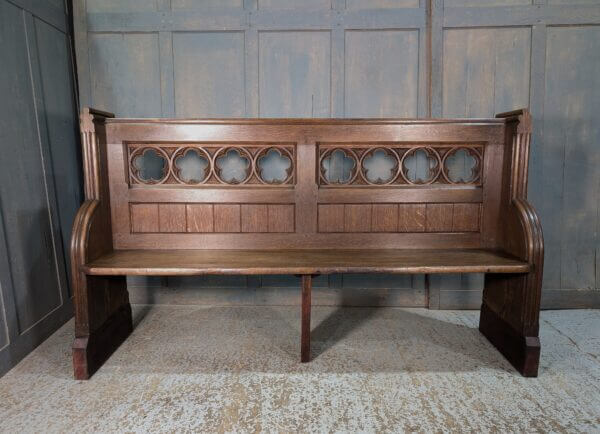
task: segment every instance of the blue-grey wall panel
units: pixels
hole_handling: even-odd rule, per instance
[[[184,9],[201,9],[209,7],[220,7],[243,8],[243,0],[171,0],[171,7],[173,10]]]
[[[161,111],[160,75],[158,33],[142,33],[124,34],[102,33],[90,35],[88,41],[89,47],[90,74],[93,106],[113,112],[120,116],[138,117],[150,117],[159,115]]]
[[[259,105],[261,117],[327,117],[330,113],[330,33],[323,31],[305,31],[301,32],[259,32]]]
[[[357,31],[346,31],[345,40],[345,117],[416,117],[418,110],[418,95],[419,45],[418,30]]]
[[[175,101],[175,112],[178,117],[243,117],[245,113],[244,39],[244,32],[215,32],[189,33],[173,33],[173,50]]]
[[[72,66],[68,36],[43,21],[36,19],[35,26],[37,40],[39,64],[41,74],[44,106],[50,151],[52,156],[52,165],[60,226],[60,240],[63,252],[68,255],[72,222],[83,199],[82,188],[83,181],[80,166],[81,158],[78,137],[79,129],[73,84],[71,80],[64,79],[72,75]],[[70,270],[70,261],[66,261],[67,270]]]
[[[408,7],[413,8],[419,8],[419,0],[346,0],[346,9],[371,9],[404,8]]]
[[[259,9],[331,9],[331,0],[304,0],[300,1],[296,0],[257,0]]]
[[[0,93],[3,97],[0,107],[0,130],[3,136],[2,143],[3,157],[0,161],[0,184],[1,210],[4,220],[4,225],[19,331],[24,332],[51,311],[62,304],[61,295],[57,280],[56,258],[54,254],[52,227],[49,213],[45,171],[35,111],[33,90],[30,77],[27,39],[22,10],[2,1],[2,29],[4,43],[0,47],[0,57],[3,61],[3,66],[0,70]]]
[[[494,28],[468,29],[452,29],[444,31],[443,86],[443,115],[447,117],[478,117],[493,116],[497,113],[511,110],[517,107],[528,107],[529,103],[531,30],[527,26],[501,29]]]
[[[524,5],[530,5],[532,2],[532,0],[444,0],[444,7],[480,7],[501,6]]]
[[[544,193],[543,222],[546,236],[547,268],[544,281],[548,287],[595,288],[598,283],[596,279],[597,256],[599,251],[598,214],[600,194],[600,125],[598,117],[600,110],[600,26],[586,26],[582,27],[552,27],[547,30],[546,74],[543,134],[544,146]]]
[[[129,0],[125,1],[121,0],[86,0],[86,4],[88,11],[93,12],[115,13],[118,12],[141,12],[156,11],[157,9],[158,0]]]

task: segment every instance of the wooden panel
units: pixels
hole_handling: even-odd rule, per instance
[[[497,272],[529,272],[530,264],[494,251],[450,249],[440,250],[415,249],[403,250],[398,249],[352,250],[338,249],[320,250],[150,250],[127,250],[115,251],[85,265],[86,272],[92,274],[118,275],[123,274],[174,275],[229,274],[304,274],[350,272],[426,273]]]
[[[214,232],[213,213],[213,204],[186,204],[187,224],[187,232]]]
[[[424,232],[426,227],[426,204],[399,204],[398,227],[399,232]]]
[[[586,4],[593,5],[600,4],[600,0],[548,0],[548,4],[551,5],[571,5],[575,4],[582,5],[588,5]]]
[[[192,204],[186,205],[187,223],[187,232],[214,232],[213,213],[213,206],[209,204]]]
[[[159,219],[158,204],[130,204],[131,222],[131,232],[136,233],[150,233],[159,232]]]
[[[260,116],[265,117],[325,117],[330,115],[330,37],[329,32],[317,31],[301,32],[259,32],[259,68]]]
[[[158,204],[159,220],[159,232],[172,232],[181,233],[186,232],[186,211],[185,204]]]
[[[331,0],[304,0],[300,1],[294,0],[257,0],[259,9],[331,9]]]
[[[530,61],[531,39],[530,29],[516,27],[503,29],[451,29],[444,32],[443,57],[443,117],[492,116],[496,113],[529,106]]]
[[[189,33],[173,33],[173,58],[175,75],[174,79],[175,93],[175,109],[177,117],[239,117],[245,115],[244,64],[244,34],[240,32],[213,32]]]
[[[86,0],[85,4],[88,12],[93,13],[97,12],[102,13],[136,12],[149,12],[157,10],[157,4],[156,0],[152,1],[146,0],[129,0],[125,1],[121,0]]]
[[[543,195],[542,220],[544,227],[545,249],[545,286],[552,288],[597,288],[600,284],[597,279],[597,268],[600,255],[599,229],[600,180],[598,139],[600,135],[600,88],[597,83],[600,72],[600,26],[578,27],[557,27],[548,29],[547,42],[544,113],[546,120],[543,125]]]
[[[8,324],[16,339],[61,305],[61,283],[66,285],[63,258],[57,255],[60,234],[53,186],[54,182],[45,120],[46,116],[51,120],[54,113],[44,113],[42,87],[37,55],[38,51],[32,17],[26,18],[22,10],[7,1],[0,1],[0,108],[0,127],[2,156],[0,160],[0,212],[3,218],[4,243],[0,247],[0,258],[5,256],[8,265],[0,279],[3,290],[12,292],[3,294],[6,303],[14,313]],[[35,329],[34,333],[26,338],[39,343],[36,333],[47,335],[47,325]],[[47,44],[55,44],[54,37],[42,28],[42,34],[51,37]],[[44,69],[50,67],[44,58]],[[63,86],[57,83],[57,92]],[[5,367],[0,364],[0,372]],[[54,102],[49,100],[50,108]]]
[[[243,0],[200,0],[202,1],[194,0],[171,0],[171,7],[173,10],[184,9],[192,10],[197,9],[201,10],[205,8],[219,7],[242,8],[243,6]]]
[[[381,9],[394,8],[419,8],[419,0],[346,0],[346,9],[376,9],[383,8]]]
[[[372,208],[371,204],[348,204],[344,206],[344,232],[371,232],[371,218]]]
[[[480,204],[454,204],[453,208],[452,227],[454,232],[475,232],[479,231],[480,225]]]
[[[47,130],[50,149],[52,156],[51,160],[53,173],[58,174],[54,179],[61,235],[62,251],[68,254],[70,247],[70,237],[73,221],[83,198],[81,186],[83,182],[80,169],[81,164],[76,151],[80,146],[76,132],[78,127],[78,120],[74,97],[75,91],[72,80],[72,69],[68,36],[43,21],[35,19],[35,23],[39,62],[42,82],[44,111],[48,114]],[[67,276],[70,276],[70,261],[65,261],[67,268]]]
[[[291,204],[289,205],[268,205],[268,232],[274,233],[295,232],[295,205]]]
[[[523,5],[527,5],[532,3],[532,0],[444,0],[444,7],[481,7],[500,6]]]
[[[345,31],[345,117],[416,117],[418,104],[418,54],[419,40],[417,31],[405,30],[387,30],[383,31]]]
[[[396,232],[398,229],[398,205],[394,204],[372,204],[372,232]]]
[[[268,209],[267,205],[261,204],[247,205],[243,204],[241,207],[241,232],[268,232]]]
[[[121,116],[132,116],[149,117],[161,115],[160,72],[158,46],[158,35],[141,33],[121,34],[104,33],[102,34],[90,34],[88,38],[89,46],[90,75],[92,94],[92,101],[95,108],[107,110]]]
[[[453,204],[426,204],[426,232],[447,232],[452,231],[453,211]]]
[[[220,232],[224,233],[231,232],[240,232],[240,205],[234,204],[232,205],[216,204],[214,206],[214,228],[215,232]]]
[[[318,205],[318,232],[344,232],[344,204],[338,204],[336,205]]]

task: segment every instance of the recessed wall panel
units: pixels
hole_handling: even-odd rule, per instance
[[[597,82],[600,75],[600,26],[582,26],[578,27],[550,27],[547,31],[543,135],[543,190],[542,221],[544,232],[546,256],[544,283],[547,288],[575,288],[586,289],[598,287],[596,269],[600,246],[598,231],[598,206],[600,194],[600,156],[598,150],[600,131],[598,116],[600,112],[600,87]]]
[[[181,117],[239,117],[245,115],[244,52],[244,34],[240,32],[200,32],[196,33],[174,33],[173,38],[173,44],[175,95],[176,116]]]
[[[419,8],[419,0],[346,0],[346,9],[380,9],[403,8]]]
[[[88,35],[92,101],[94,108],[107,110],[121,117],[156,117],[161,115],[160,73],[158,39],[158,33],[130,33],[126,34],[110,33],[92,33]]]
[[[196,10],[199,9],[219,7],[220,8],[243,8],[243,0],[171,0],[171,6],[172,10],[185,9],[192,9]]]
[[[419,45],[418,30],[379,30],[375,31],[353,30],[345,33],[345,117],[416,117],[418,102],[418,56]]]
[[[327,117],[330,113],[330,33],[325,31],[304,31],[300,32],[287,31],[283,32],[260,32],[259,37],[259,99],[260,117]]]
[[[331,9],[331,0],[261,0],[257,0],[259,9],[327,9]]]
[[[477,117],[494,116],[496,113],[529,106],[530,61],[531,53],[531,28],[499,28],[453,29],[444,31],[443,66],[443,116],[448,117]]]

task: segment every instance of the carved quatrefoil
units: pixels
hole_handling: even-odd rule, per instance
[[[143,183],[150,183],[148,184],[158,183],[166,178],[167,172],[167,160],[166,155],[152,148],[146,148],[134,155],[133,160],[133,166],[136,177]]]
[[[291,175],[292,161],[288,155],[284,154],[280,150],[272,148],[257,158],[257,171],[260,179],[266,183],[271,184],[280,184],[286,182]]]
[[[362,161],[363,172],[367,182],[377,184],[386,184],[393,181],[395,177],[398,164],[397,158],[384,149],[380,148],[370,152],[366,153]]]
[[[458,148],[450,151],[445,155],[443,163],[444,169],[444,175],[448,182],[455,184],[464,184],[473,183],[478,180],[480,173],[480,155],[474,150],[466,148]]]
[[[251,158],[245,152],[237,148],[231,148],[223,151],[216,159],[217,177],[224,182],[230,184],[238,184],[246,182],[250,176]]]
[[[203,151],[191,148],[180,153],[175,157],[174,162],[176,177],[183,182],[189,184],[196,184],[201,183],[206,180],[210,165],[208,157],[202,154]]]
[[[441,168],[441,162],[438,153],[433,149],[425,147],[411,149],[405,153],[402,159],[402,172],[405,179],[409,184],[429,184],[433,182],[438,178]]]
[[[356,159],[346,154],[344,150],[340,149],[336,149],[322,160],[322,168],[324,172],[323,175],[327,183],[332,184],[346,184],[351,182],[354,177],[356,165],[357,165]]]

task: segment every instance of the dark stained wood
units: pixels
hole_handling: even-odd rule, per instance
[[[213,211],[213,204],[188,204],[186,207],[186,212],[187,232],[194,232],[207,233],[214,232]]]
[[[312,280],[312,274],[307,274],[301,276],[302,298],[301,338],[301,362],[306,363],[310,361],[311,347],[311,302]]]
[[[454,204],[453,207],[452,228],[453,232],[475,232],[479,231],[480,225],[480,204]]]
[[[371,232],[371,222],[372,204],[348,204],[344,206],[344,232]]]
[[[295,229],[295,205],[291,204],[285,205],[268,205],[268,232],[273,233],[292,233]]]
[[[400,232],[424,232],[426,229],[426,204],[400,204],[399,207],[398,223]]]
[[[398,228],[398,205],[394,204],[372,204],[372,215],[371,219],[372,223],[372,232],[397,232]]]
[[[234,204],[222,205],[224,204],[214,204],[214,232],[240,232],[241,224],[240,205]]]
[[[182,233],[186,232],[186,208],[184,204],[158,204],[159,224],[159,231],[166,233],[174,232],[175,233]]]
[[[452,222],[453,218],[453,204],[426,204],[426,232],[448,232],[452,231],[453,226]]]
[[[127,337],[133,329],[130,303],[125,276],[88,276],[81,270],[82,266],[113,250],[107,164],[103,121],[112,114],[86,109],[81,113],[81,132],[84,166],[85,200],[74,219],[72,232],[70,252],[73,301],[75,312],[75,340],[73,346],[73,365],[75,378],[79,380],[88,379]]]
[[[344,232],[344,204],[335,205],[318,205],[318,228],[319,232]]]
[[[160,225],[159,218],[159,208],[158,204],[131,204],[131,232],[136,233],[155,233],[159,232]]]
[[[253,233],[268,232],[268,206],[263,204],[258,204],[254,205],[248,204],[241,204],[241,231],[246,232]]]
[[[111,252],[87,264],[84,268],[85,272],[92,275],[190,275],[213,274],[316,274],[373,272],[418,274],[423,273],[453,273],[478,272],[501,273],[527,273],[530,269],[529,264],[512,256],[497,251],[474,249],[449,249],[445,250],[413,249],[341,250],[337,249],[263,250],[119,250]]]
[[[105,114],[88,110],[81,114],[87,201],[82,205],[73,230],[72,255],[76,313],[75,373],[78,378],[87,378],[131,331],[131,316],[124,275],[293,274],[302,275],[302,328],[301,361],[310,360],[310,295],[313,275],[337,273],[486,273],[480,331],[525,375],[536,375],[539,358],[539,308],[544,243],[537,215],[526,199],[531,118],[526,109],[502,115],[497,119],[428,120],[235,119],[231,120],[172,120],[108,119]],[[423,145],[438,164],[425,186],[408,178],[402,161]],[[458,184],[449,176],[445,159],[459,149],[467,149],[477,161],[474,180]],[[393,177],[385,185],[367,178],[363,161],[379,148],[396,160]],[[142,178],[132,159],[148,148],[166,157],[163,179],[149,181]],[[186,181],[174,162],[191,149],[205,156],[209,168],[201,181]],[[279,183],[263,178],[256,161],[272,148],[292,163]],[[215,159],[232,147],[248,161],[243,177],[232,182],[222,178]],[[354,161],[349,179],[326,180],[322,161],[338,148]]]

